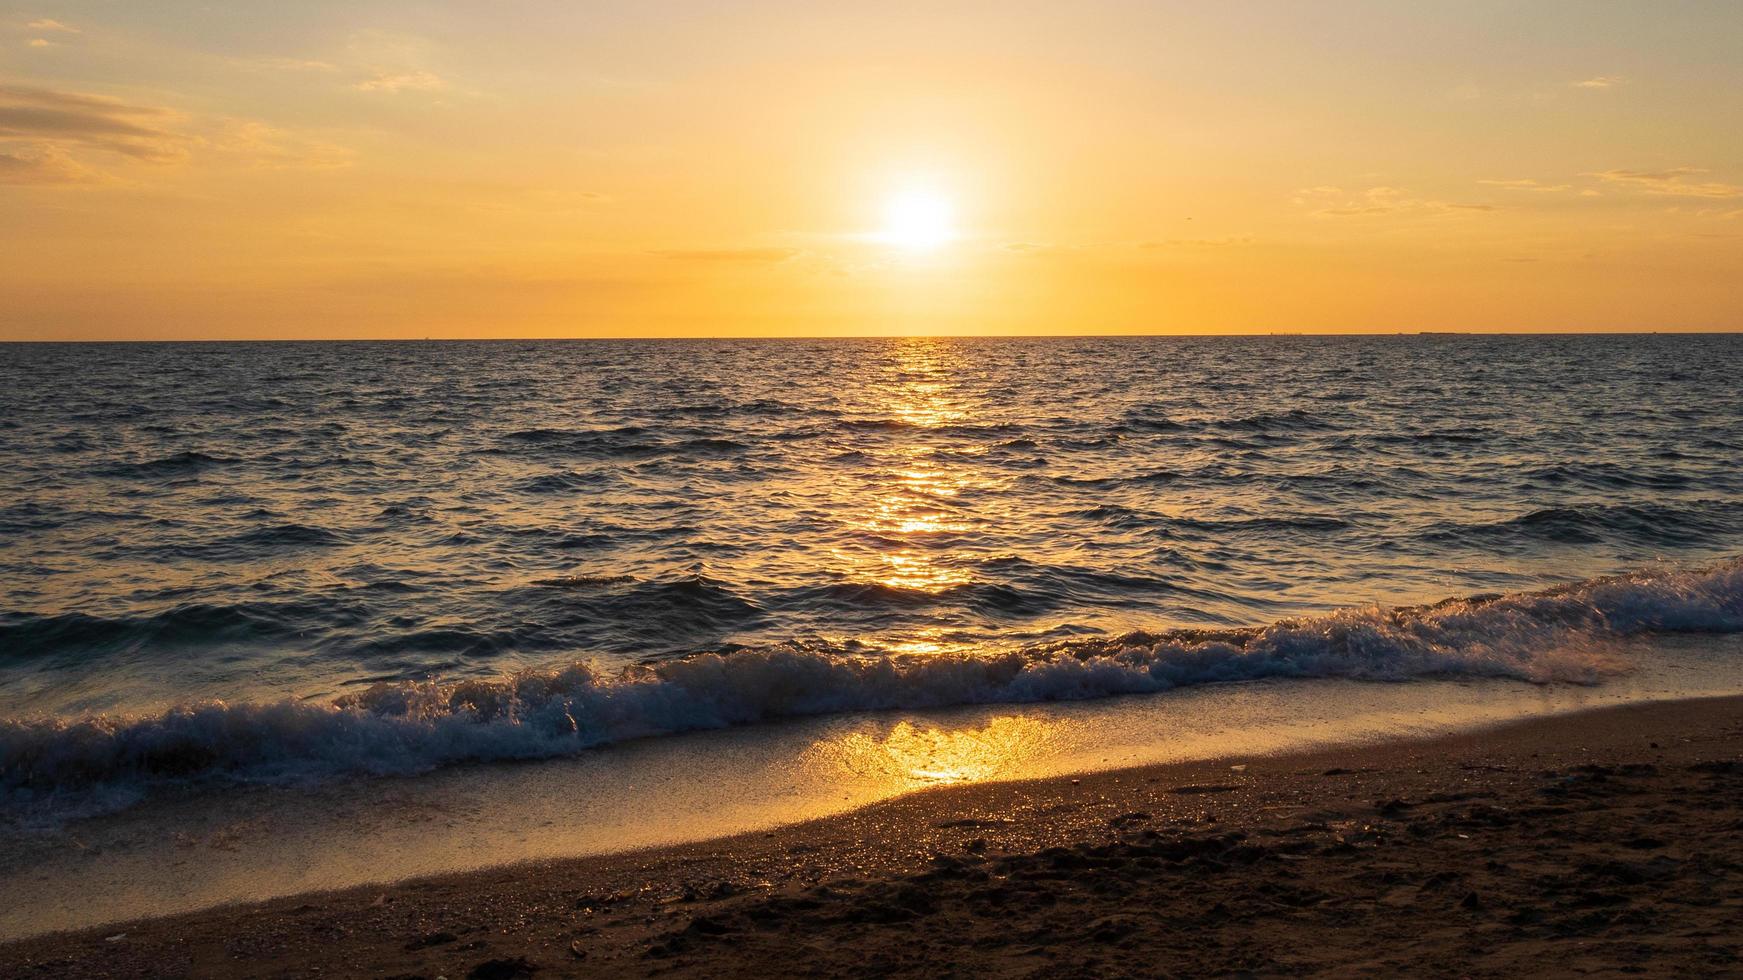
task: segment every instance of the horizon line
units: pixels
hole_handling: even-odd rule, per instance
[[[658,335],[522,336],[488,337],[481,336],[425,337],[372,336],[196,338],[78,338],[44,339],[0,338],[0,345],[45,344],[346,343],[462,343],[686,341],[830,341],[923,339],[980,340],[1062,339],[1089,340],[1193,338],[1358,337],[1407,337],[1642,336],[1668,335],[1689,336],[1743,336],[1743,328],[1712,329],[1600,330],[1483,330],[1307,331],[1123,333],[1047,334],[962,334],[940,333],[893,334],[698,334]]]

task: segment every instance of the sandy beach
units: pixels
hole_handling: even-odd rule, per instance
[[[399,977],[889,975],[1107,976],[1332,974],[1485,976],[1611,973],[1658,976],[1743,975],[1743,697],[1613,707],[1427,741],[1118,771],[1066,779],[944,788],[773,832],[633,854],[529,865],[222,908],[0,946],[0,973],[11,976],[395,976]]]

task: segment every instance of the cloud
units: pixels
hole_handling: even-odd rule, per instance
[[[1650,183],[1675,181],[1687,176],[1702,174],[1708,172],[1702,169],[1687,167],[1680,167],[1663,170],[1652,171],[1619,169],[1585,174],[1607,180]]]
[[[480,182],[462,182],[451,185],[458,196],[467,199],[466,207],[473,211],[502,214],[531,214],[546,215],[595,209],[614,200],[611,195],[600,192],[568,187],[528,186],[520,184],[484,181]]]
[[[184,138],[167,128],[175,114],[161,108],[133,105],[106,98],[28,86],[0,85],[0,140],[20,140],[63,149],[73,146],[95,149],[147,161],[166,162],[185,157]]]
[[[351,163],[350,150],[326,141],[246,119],[209,118],[193,121],[167,108],[137,105],[105,97],[30,86],[0,84],[0,182],[11,184],[72,184],[101,182],[108,179],[98,167],[105,156],[156,165],[182,163],[197,153],[213,161],[265,168],[334,169]]]
[[[42,18],[27,22],[26,27],[33,30],[76,34],[81,33],[80,29],[56,20],[46,18]]]
[[[20,153],[0,152],[0,185],[48,185],[92,182],[96,178],[93,173],[51,148],[33,153]]]
[[[1560,193],[1572,190],[1571,185],[1565,184],[1548,185],[1533,179],[1480,179],[1476,182],[1481,185],[1496,187],[1508,190],[1537,192],[1538,193]]]
[[[1083,256],[1129,249],[1134,246],[1131,241],[1040,242],[1017,240],[1004,243],[999,247],[1004,251],[1032,257],[1062,257]]]
[[[442,89],[446,84],[442,78],[428,71],[422,70],[399,72],[378,72],[371,77],[355,84],[355,88],[360,91],[397,93],[403,91],[430,91]]]
[[[999,245],[1002,250],[1024,256],[1043,257],[1056,257],[1120,255],[1134,249],[1145,251],[1191,251],[1252,245],[1255,240],[1250,236],[1243,235],[1214,238],[1176,238],[1135,241],[1129,240],[1093,241],[1073,243],[1057,243],[1016,240]]]
[[[265,169],[297,169],[330,170],[349,166],[354,161],[351,149],[332,143],[289,132],[252,120],[226,120],[216,134],[201,140],[201,145],[244,162],[250,166]]]
[[[1705,169],[1690,167],[1678,167],[1662,170],[1639,170],[1619,169],[1582,174],[1604,182],[1633,188],[1651,195],[1706,198],[1730,198],[1743,197],[1743,186],[1714,181],[1687,180],[1710,172]]]
[[[777,263],[786,261],[801,254],[800,249],[775,247],[750,247],[746,248],[676,250],[657,250],[652,253],[669,259],[694,262],[755,263]]]
[[[1048,255],[1068,253],[1082,250],[1085,246],[1056,243],[1023,241],[1014,241],[1003,244],[1002,248],[1007,251],[1030,255]]]
[[[1591,90],[1605,90],[1625,84],[1626,80],[1623,76],[1606,75],[1598,76],[1571,83],[1572,87]]]
[[[254,58],[235,58],[230,60],[233,65],[245,68],[283,71],[314,72],[333,73],[341,70],[338,65],[321,60],[274,56]]]
[[[1489,204],[1452,202],[1420,197],[1407,190],[1390,186],[1376,186],[1359,193],[1347,192],[1336,186],[1320,186],[1298,190],[1292,200],[1295,205],[1312,209],[1313,215],[1327,217],[1351,217],[1405,214],[1429,215],[1462,212],[1491,212],[1501,210],[1498,206]]]
[[[1253,244],[1253,239],[1249,236],[1230,236],[1221,238],[1209,239],[1205,238],[1193,239],[1172,239],[1140,242],[1136,248],[1147,250],[1176,249],[1187,248],[1193,249],[1241,246]]]
[[[34,48],[45,48],[53,46],[53,42],[42,38],[30,39],[26,42],[27,46]]]

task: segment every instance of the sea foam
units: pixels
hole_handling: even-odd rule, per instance
[[[500,679],[387,683],[336,701],[205,702],[141,717],[121,714],[0,721],[0,798],[12,809],[59,809],[75,800],[126,800],[161,783],[300,782],[349,773],[410,774],[452,763],[561,756],[626,739],[827,713],[1084,699],[1158,692],[1189,685],[1262,679],[1319,678],[1396,681],[1433,677],[1505,678],[1537,683],[1595,683],[1627,666],[1612,651],[1616,640],[1644,632],[1743,632],[1743,558],[1699,569],[1653,569],[1533,592],[1450,600],[1429,606],[1354,608],[1247,629],[1185,630],[1074,640],[987,655],[865,656],[825,647],[781,646],[702,654],[610,672],[588,662],[523,672]]]

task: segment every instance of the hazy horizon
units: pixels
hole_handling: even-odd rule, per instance
[[[0,344],[179,344],[226,343],[249,344],[292,343],[468,343],[672,341],[716,341],[739,340],[774,341],[952,340],[1131,339],[1255,339],[1268,337],[1351,338],[1462,336],[1509,337],[1563,337],[1683,335],[1716,336],[1743,334],[1743,329],[1718,328],[1707,330],[1644,330],[1640,329],[1531,331],[1497,330],[1293,331],[1127,333],[833,334],[620,334],[528,336],[313,336],[210,338],[0,338]]]

